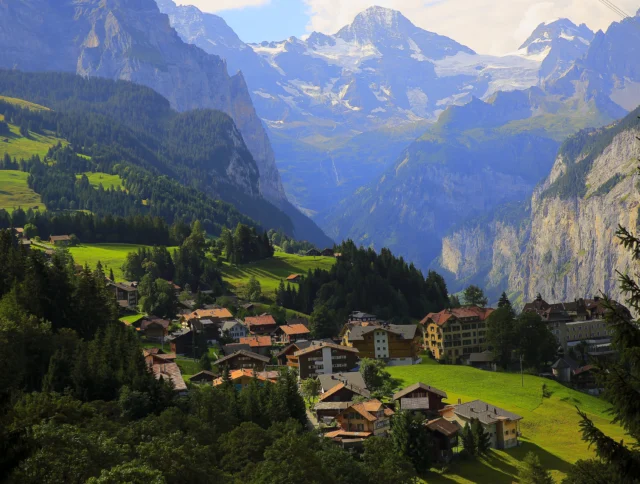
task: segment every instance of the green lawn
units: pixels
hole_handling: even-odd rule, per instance
[[[121,317],[120,320],[121,321],[129,325],[133,325],[141,319],[147,315],[143,313],[136,313],[138,314],[134,314]],[[115,274],[115,269],[114,272]]]
[[[518,467],[527,452],[534,451],[558,482],[572,463],[581,458],[588,458],[593,454],[581,439],[578,426],[579,418],[576,412],[576,406],[587,413],[597,425],[611,436],[619,440],[625,437],[622,428],[611,424],[607,412],[607,404],[599,399],[567,388],[551,380],[528,375],[524,375],[524,388],[519,374],[486,372],[468,367],[436,364],[428,359],[421,365],[388,368],[393,376],[402,380],[405,385],[422,382],[447,391],[449,403],[456,403],[460,399],[464,402],[479,399],[506,409],[522,416],[521,426],[523,446],[505,451],[493,451],[489,457],[479,462],[464,462],[454,465],[446,475],[435,474],[426,480],[430,483],[470,483],[474,482],[489,483],[510,483],[517,477]],[[542,386],[544,382],[552,393],[549,399],[542,399]]]
[[[19,127],[11,124],[9,125],[12,134],[0,136],[0,156],[4,156],[5,153],[18,160],[23,159],[28,159],[36,155],[44,158],[50,148],[58,143],[67,144],[65,140],[53,136],[53,133],[39,134],[31,132],[28,138],[21,136],[19,131]],[[4,119],[1,114],[0,119]]]
[[[313,270],[317,268],[329,270],[335,263],[335,257],[316,257],[292,255],[281,252],[276,252],[273,258],[239,266],[232,266],[226,263],[222,270],[224,280],[229,283],[236,292],[245,286],[252,275],[260,282],[263,294],[272,300],[281,279],[285,279],[290,275],[296,273],[305,275],[309,269]]]
[[[44,204],[42,204],[40,196],[28,187],[27,181],[28,173],[14,170],[0,170],[0,209],[4,209],[10,212],[19,207],[23,208],[25,211],[29,208],[44,210]]]
[[[69,250],[77,264],[83,265],[88,264],[93,270],[99,260],[107,277],[109,274],[109,269],[113,269],[115,280],[120,281],[124,280],[123,274],[121,269],[128,253],[136,251],[141,246],[132,244],[82,244],[75,247],[71,247]]]
[[[105,190],[114,189],[119,188],[124,189],[123,182],[122,178],[118,175],[113,175],[101,172],[87,172],[83,173],[88,177],[90,183],[93,187],[98,188],[101,183]],[[78,179],[83,175],[81,174],[76,175]]]

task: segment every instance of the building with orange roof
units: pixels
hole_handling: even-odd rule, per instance
[[[306,325],[302,324],[293,324],[287,325],[279,326],[274,334],[279,338],[282,343],[289,344],[301,339],[306,339],[310,336],[310,331]]]
[[[437,313],[429,313],[420,323],[424,328],[424,346],[431,351],[435,358],[440,359],[445,358],[454,362],[473,353],[481,353],[487,349],[486,338],[486,321],[495,309],[471,306],[459,308],[446,309]]]
[[[250,349],[254,352],[263,355],[269,355],[272,347],[272,340],[271,336],[266,336],[252,335],[248,336],[239,338],[239,344],[244,344],[249,345]]]
[[[262,314],[264,315],[250,317],[246,317],[244,321],[245,325],[248,329],[251,334],[262,335],[271,335],[277,328],[277,324],[275,320],[272,315],[266,314]]]
[[[319,402],[349,402],[358,397],[370,398],[371,394],[367,389],[361,388],[351,384],[343,382],[342,381],[329,390],[321,394],[318,398]]]
[[[290,274],[286,279],[287,282],[294,283],[298,283],[302,280],[303,276],[299,274]]]
[[[239,390],[243,389],[251,383],[255,379],[262,383],[268,382],[271,383],[275,383],[279,377],[279,373],[276,371],[259,371],[257,372],[251,369],[238,369],[230,372],[229,377],[231,383]],[[218,386],[224,383],[223,377],[218,377],[213,382],[213,386]]]
[[[181,315],[181,321],[184,326],[191,320],[199,320],[206,319],[214,321],[225,321],[234,319],[234,318],[230,311],[226,308],[215,308],[211,309],[199,309],[187,314]]]
[[[348,432],[368,432],[372,435],[377,436],[386,436],[390,429],[390,424],[391,418],[394,412],[377,399],[372,399],[367,401],[358,403],[353,403],[336,416],[336,421],[342,430]]]

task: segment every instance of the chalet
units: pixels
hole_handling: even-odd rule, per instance
[[[366,326],[354,326],[346,331],[343,337],[342,345],[358,349],[360,358],[384,359],[389,366],[400,365],[411,365],[419,361],[418,356],[422,337],[415,324],[404,325],[381,324]]]
[[[121,307],[135,308],[138,303],[138,293],[137,284],[129,282],[130,283],[123,283],[109,282],[106,287],[115,294],[116,300]]]
[[[458,437],[461,431],[461,428],[457,421],[449,421],[443,418],[438,418],[424,423],[432,436],[432,444],[431,448],[432,456],[432,461],[437,462],[449,462],[453,457],[454,451],[458,446]]]
[[[446,358],[452,361],[456,361],[473,353],[478,353],[487,350],[486,335],[486,321],[494,310],[490,308],[481,308],[473,306],[458,308],[446,309],[438,313],[429,313],[420,323],[424,328],[424,344],[438,360]]]
[[[471,366],[475,368],[480,369],[491,371],[497,371],[497,365],[494,361],[494,356],[493,352],[489,350],[484,351],[479,353],[472,353],[468,356],[467,361],[467,365]]]
[[[321,387],[320,391],[323,393],[327,392],[339,384],[342,383],[355,386],[364,389],[368,389],[361,373],[357,371],[352,372],[345,372],[319,375],[318,377]]]
[[[148,340],[155,341],[163,341],[168,334],[168,329],[170,325],[170,321],[152,316],[147,316],[140,321],[140,331]]]
[[[375,322],[378,318],[374,315],[359,311],[353,311],[349,316],[348,322]]]
[[[275,383],[279,377],[279,372],[275,371],[259,371],[257,372],[251,369],[240,369],[231,371],[229,375],[229,381],[238,391],[248,386],[252,381],[256,380],[260,383]],[[218,386],[224,384],[225,382],[223,377],[218,377],[213,382],[213,386]]]
[[[564,383],[568,383],[580,389],[591,389],[596,388],[595,366],[591,365],[582,366],[569,357],[562,356],[551,366],[553,375],[557,380]]]
[[[318,345],[312,345],[304,349],[297,351],[291,356],[287,356],[287,366],[298,369],[299,379],[304,379],[317,376],[323,374],[331,374],[350,370],[357,366],[358,360],[358,350],[355,348],[351,348],[331,343],[322,343]]]
[[[464,404],[450,405],[441,410],[440,413],[445,419],[451,422],[456,422],[463,428],[468,422],[471,426],[472,420],[477,419],[483,426],[486,433],[490,436],[491,442],[491,447],[497,449],[506,449],[514,447],[518,445],[518,437],[520,434],[519,423],[522,417],[518,415],[482,401],[475,400]]]
[[[336,421],[342,430],[348,432],[362,432],[376,436],[386,436],[390,429],[391,416],[395,413],[375,398],[367,401],[359,403],[353,403],[336,416]]]
[[[198,384],[212,384],[215,379],[216,379],[216,375],[212,372],[204,370],[190,377],[190,382]]]
[[[248,330],[246,326],[237,320],[229,320],[223,322],[220,328],[222,335],[226,335],[235,341],[239,343],[240,338],[248,336]]]
[[[269,355],[272,347],[272,341],[270,336],[246,336],[239,339],[239,344],[248,344],[253,352],[263,355]]]
[[[12,229],[14,233],[17,238],[21,239],[25,238],[24,228],[18,227]]]
[[[419,382],[405,388],[393,395],[393,399],[396,403],[396,410],[416,411],[420,412],[433,414],[439,417],[439,411],[446,406],[442,400],[447,398],[446,392]]]
[[[334,257],[334,250],[331,248],[326,248],[321,252],[321,256],[328,257]]]
[[[246,344],[234,343],[230,343],[230,344],[222,346],[222,351],[223,355],[227,356],[232,354],[238,351],[243,350],[248,351],[252,351],[250,345]]]
[[[51,235],[49,241],[50,244],[56,246],[67,246],[71,245],[72,241],[72,240],[71,236],[67,235],[65,235],[55,236]]]
[[[286,279],[287,282],[290,283],[299,283],[302,281],[303,277],[302,275],[298,274],[290,274]]]
[[[196,343],[197,336],[195,332],[190,329],[183,329],[172,334],[167,337],[167,339],[170,343],[171,351],[177,354],[186,355],[195,358],[201,357],[200,352]]]
[[[305,349],[312,345],[312,341],[304,340],[299,340],[286,346],[279,352],[275,355],[279,365],[283,366],[287,365],[288,357],[293,356],[295,352]]]
[[[189,328],[194,331],[207,341],[207,343],[212,344],[220,338],[220,326],[221,322],[216,320],[217,321],[205,318],[200,319],[189,319],[188,324]]]
[[[283,343],[288,344],[296,341],[302,339],[306,339],[310,335],[310,331],[305,325],[301,324],[295,324],[293,325],[284,325],[278,327],[274,334]]]
[[[314,405],[313,409],[315,414],[318,421],[326,424],[330,424],[335,418],[339,414],[343,411],[347,409],[352,403],[351,401],[347,401],[329,402],[320,401]]]
[[[157,352],[145,352],[145,361],[153,373],[156,379],[162,379],[171,383],[175,391],[182,393],[186,392],[187,388],[183,378],[179,367],[175,362],[175,355],[165,355],[159,351]]]
[[[312,256],[316,257],[321,255],[320,251],[316,250],[318,249],[312,248],[314,249],[311,249],[306,252],[306,256]]]
[[[158,348],[146,348],[142,350],[145,361],[148,366],[158,363],[175,362],[176,358],[176,353],[165,353],[162,349]]]
[[[199,309],[186,314],[181,317],[181,323],[185,326],[192,320],[197,320],[206,319],[214,321],[223,321],[232,320],[234,317],[228,309],[224,308],[213,308],[211,309]]]
[[[242,350],[219,359],[216,362],[212,363],[220,368],[225,366],[232,370],[250,369],[258,371],[263,371],[266,365],[270,362],[270,358],[250,351]]]
[[[277,328],[277,324],[273,316],[267,314],[263,314],[263,315],[251,317],[246,317],[244,322],[246,326],[251,334],[262,335],[271,335]]]
[[[358,397],[371,398],[371,393],[367,390],[348,383],[343,383],[341,382],[328,391],[323,393],[319,396],[319,402],[349,402]]]

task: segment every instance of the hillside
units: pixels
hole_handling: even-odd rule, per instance
[[[463,462],[453,467],[447,475],[430,477],[428,483],[510,483],[517,478],[517,472],[525,455],[532,451],[539,456],[544,466],[551,471],[556,481],[560,481],[572,463],[579,459],[591,457],[593,453],[580,438],[576,406],[589,415],[598,427],[617,440],[625,438],[623,429],[610,423],[611,419],[607,412],[608,405],[600,399],[569,389],[554,381],[529,375],[524,375],[524,386],[521,386],[521,377],[517,374],[495,373],[462,366],[440,365],[428,359],[422,365],[389,368],[390,373],[407,385],[420,381],[447,392],[447,402],[456,403],[460,398],[464,402],[479,399],[498,406],[522,416],[521,429],[523,437],[523,446],[505,451],[493,451],[489,457],[478,462]],[[551,394],[551,398],[542,398],[542,387],[545,383]]]
[[[41,202],[40,196],[28,187],[27,179],[28,175],[27,173],[15,170],[0,170],[0,209],[4,209],[11,213],[15,209],[19,207],[25,210],[31,208],[35,210],[43,210],[44,206]]]

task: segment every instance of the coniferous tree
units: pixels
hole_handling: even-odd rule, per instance
[[[475,285],[470,285],[464,290],[463,295],[465,305],[470,306],[486,307],[488,300],[484,294],[483,290],[479,287]]]
[[[471,431],[473,436],[474,443],[475,445],[476,455],[481,455],[485,454],[489,452],[491,448],[491,439],[490,435],[486,432],[482,424],[479,419],[472,419]]]
[[[467,421],[462,431],[462,439],[461,437],[463,447],[466,452],[471,456],[477,456],[477,450],[476,443],[471,427]]]
[[[554,481],[548,470],[543,467],[538,456],[532,452],[529,452],[523,461],[524,466],[520,470],[518,475],[520,484],[553,484]]]
[[[499,300],[498,304],[498,308],[506,307],[511,308],[511,304],[506,293],[507,292],[503,292]]]

